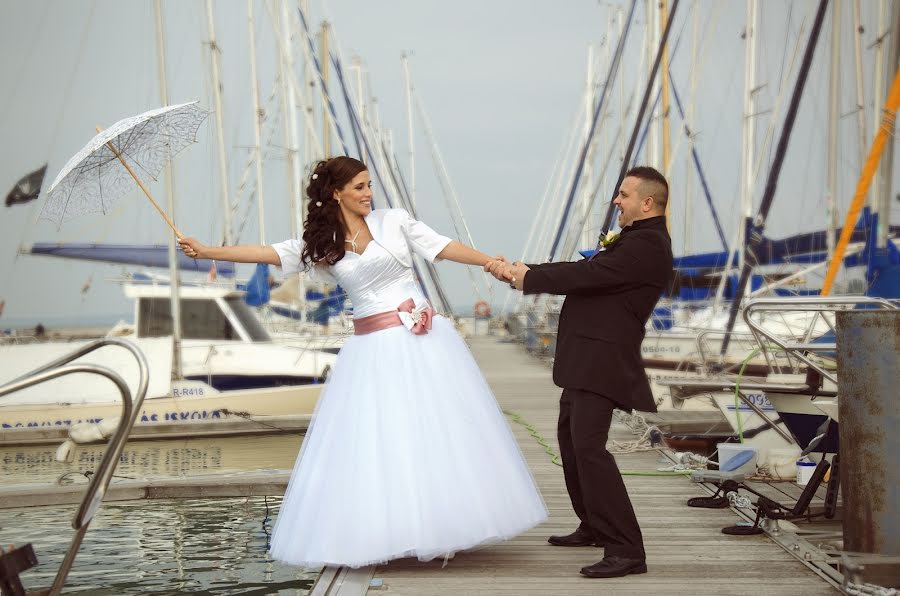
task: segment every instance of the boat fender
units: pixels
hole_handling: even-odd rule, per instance
[[[794,480],[797,476],[796,462],[799,449],[795,447],[793,448],[775,448],[769,449],[765,459],[765,464],[768,468],[769,472],[774,479],[787,480]]]
[[[70,439],[66,439],[58,448],[55,455],[56,461],[62,463],[72,463],[74,460],[74,451],[75,443]]]
[[[119,417],[101,419],[99,423],[84,422],[73,424],[69,429],[69,436],[72,441],[79,444],[95,442],[99,442],[113,434],[119,426]]]

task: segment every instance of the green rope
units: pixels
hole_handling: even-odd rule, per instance
[[[514,412],[507,410],[503,410],[503,413],[509,417],[514,422],[523,426],[539,445],[543,447],[545,451],[550,457],[550,462],[556,465],[562,467],[560,456],[555,453],[553,449],[543,436],[537,431],[533,425],[524,420],[521,416]]]
[[[743,360],[736,379],[735,386],[734,400],[735,404],[735,412],[739,441],[742,445],[744,443],[742,423],[740,411],[740,383],[747,365],[751,359],[752,359],[761,352],[761,348],[756,348]]]
[[[556,465],[562,467],[562,463],[560,457],[553,449],[547,441],[537,430],[534,426],[526,421],[517,413],[507,410],[502,411],[507,416],[514,422],[523,426],[527,431],[544,450],[550,457],[550,462]],[[646,472],[626,471],[619,471],[624,476],[681,476],[690,474],[692,470],[679,470],[677,471],[650,471]]]
[[[734,396],[735,406],[735,411],[739,441],[742,445],[744,442],[740,409],[740,383],[747,365],[750,361],[762,351],[765,347],[761,346],[752,351],[742,362],[736,379]],[[767,345],[765,349],[774,349],[779,346]]]

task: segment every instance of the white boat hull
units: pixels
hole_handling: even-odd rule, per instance
[[[181,397],[166,396],[145,399],[135,425],[179,422],[221,420],[233,420],[247,417],[270,416],[311,416],[313,412],[323,385],[317,384],[218,393],[213,390],[201,391],[195,387],[184,386],[181,390],[185,395]],[[121,415],[122,409],[119,401],[71,404],[59,403],[3,405],[0,409],[0,428],[5,430],[21,428],[66,427],[82,422],[93,422]]]
[[[766,424],[765,420],[743,401],[735,402],[735,396],[734,392],[716,391],[709,394],[736,434],[754,429]],[[757,448],[759,452],[759,461],[766,461],[768,452],[773,449],[795,448],[799,454],[799,448],[793,440],[787,440],[771,427],[751,437],[745,437],[743,442]],[[745,392],[744,396],[761,410],[769,419],[774,420],[778,417],[778,412],[763,392]],[[778,428],[789,434],[788,428],[782,423],[778,423]]]

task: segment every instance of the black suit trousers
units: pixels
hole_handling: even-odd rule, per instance
[[[581,527],[591,530],[605,546],[605,555],[641,559],[645,557],[641,531],[621,475],[614,458],[606,448],[615,403],[602,395],[575,389],[564,389],[560,401],[560,414],[558,424],[558,436],[566,485],[574,510],[581,521]]]

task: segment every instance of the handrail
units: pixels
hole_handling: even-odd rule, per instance
[[[851,310],[847,308],[835,308],[840,306],[849,307],[861,305],[873,306],[888,310],[897,310],[898,306],[891,300],[875,297],[855,296],[819,297],[769,298],[750,299],[745,305],[742,314],[744,320],[757,336],[760,345],[764,345],[759,336],[763,337],[795,357],[833,383],[837,384],[837,377],[807,356],[805,352],[811,351],[809,344],[792,345],[778,337],[751,318],[752,313],[770,311],[782,311],[833,312],[839,310]],[[834,345],[823,344],[820,349],[834,350]]]
[[[118,338],[103,338],[90,343],[0,387],[0,399],[23,389],[74,373],[96,374],[108,378],[120,392],[122,399],[122,414],[116,431],[109,441],[100,464],[92,478],[81,504],[71,524],[76,531],[48,594],[53,595],[60,594],[79,550],[82,540],[95,513],[99,509],[128,436],[135,422],[149,385],[149,368],[144,354],[129,341]],[[139,380],[136,398],[132,400],[130,388],[118,373],[106,367],[93,364],[68,364],[77,359],[106,345],[116,345],[130,351],[137,361],[139,370]]]

